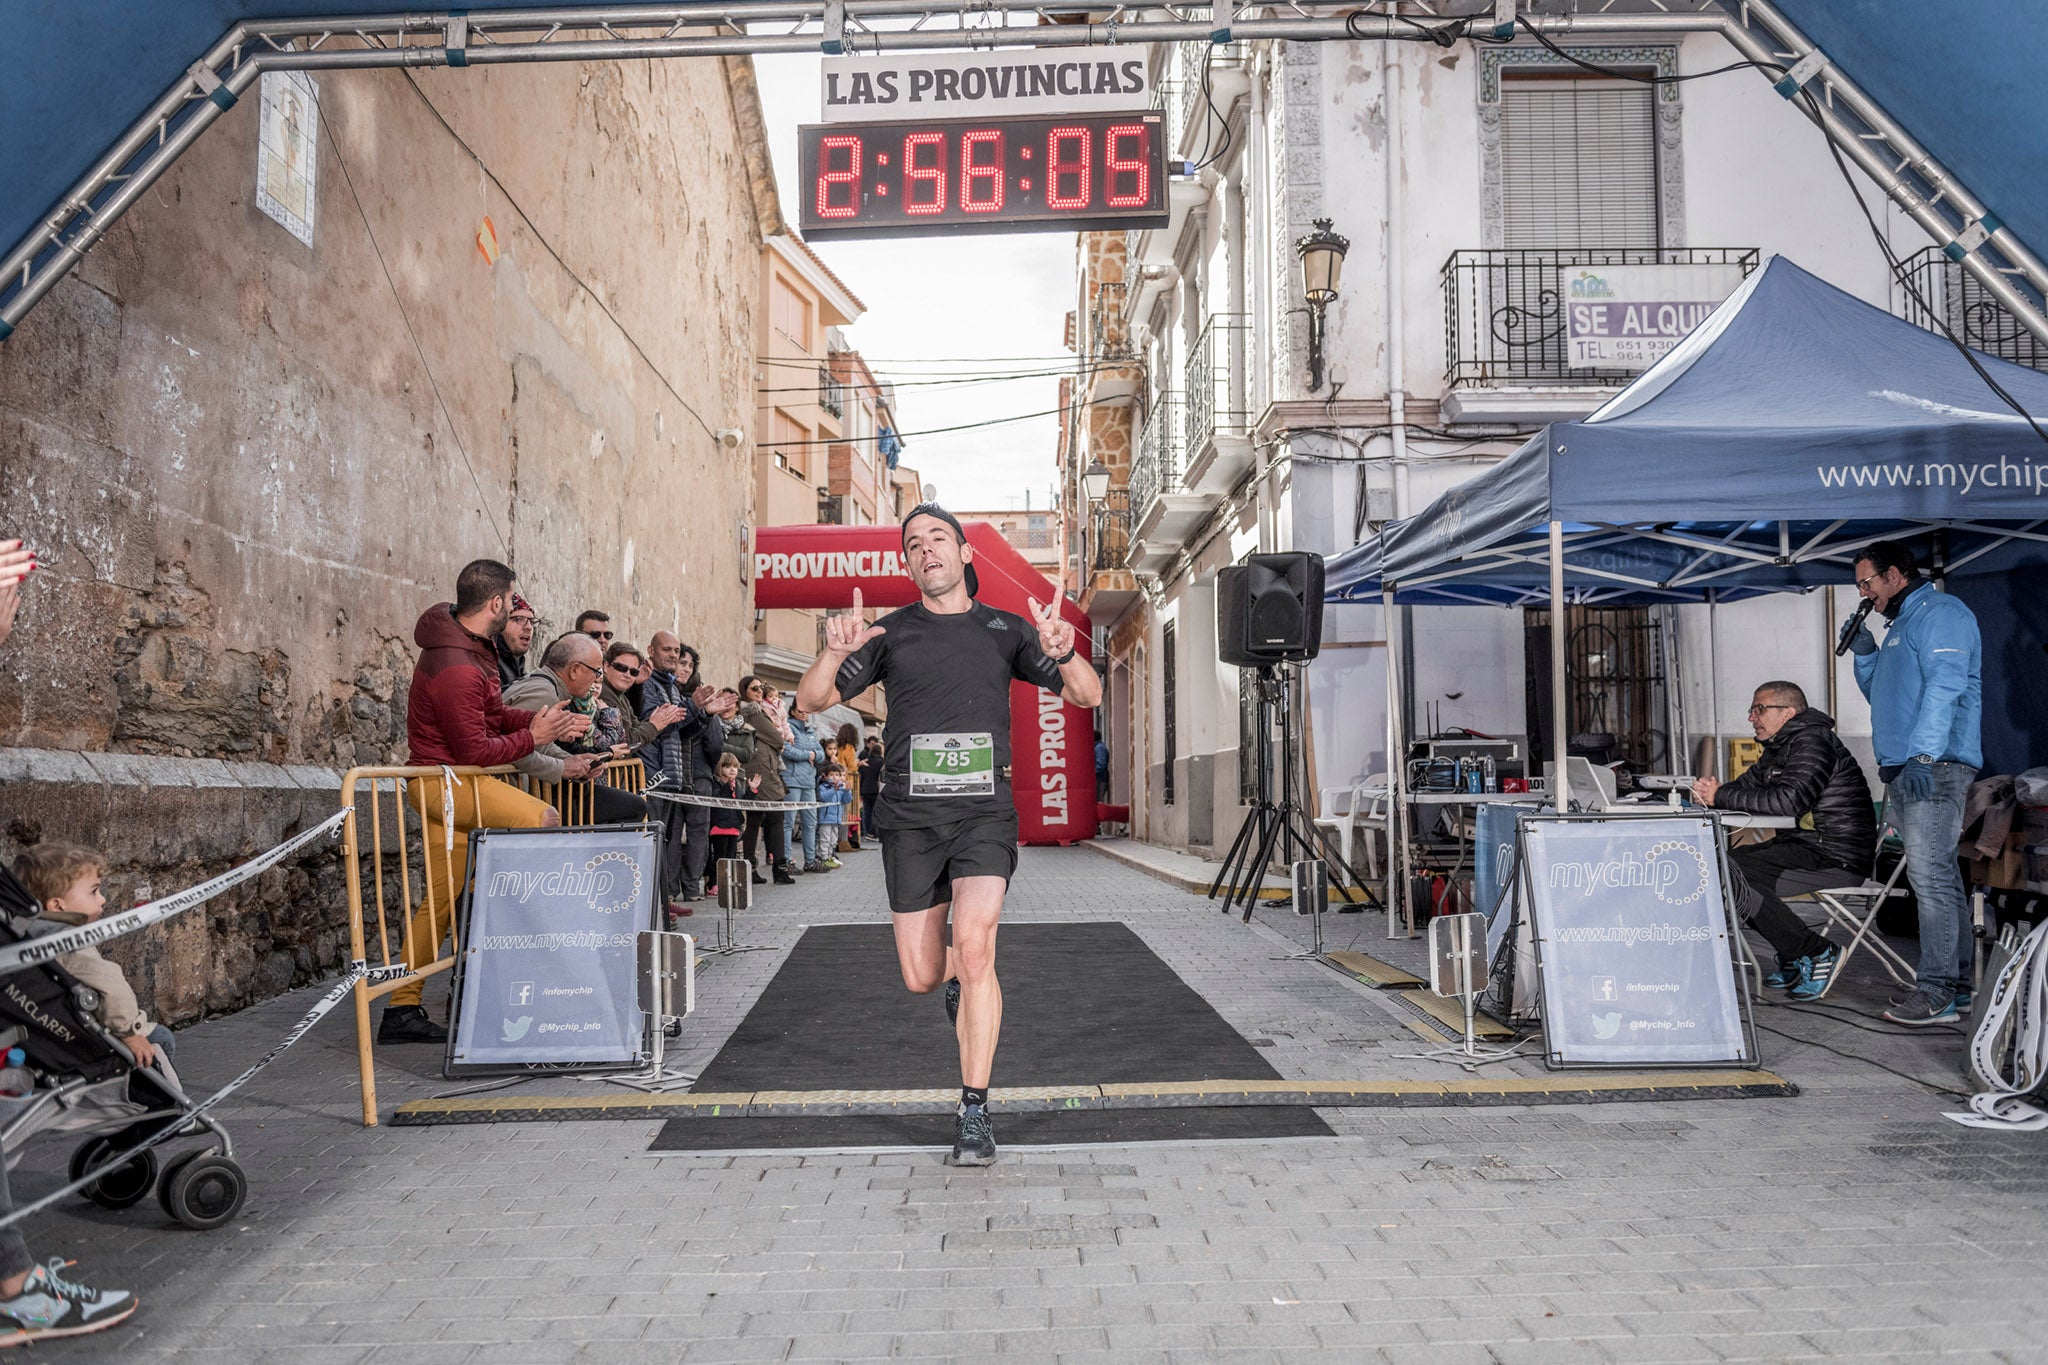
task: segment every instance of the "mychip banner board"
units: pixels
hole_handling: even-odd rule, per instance
[[[1548,1058],[1552,1065],[1753,1064],[1755,1056],[1734,974],[1730,917],[1725,897],[1718,825],[1712,816],[1636,817],[1549,817],[1523,819],[1522,906],[1532,919]]]
[[[646,1017],[637,1000],[637,936],[656,925],[660,826],[623,825],[539,830],[480,830],[471,836],[471,873],[453,988],[454,1018],[444,1072],[450,1076],[550,1070],[603,1070],[633,1066],[645,1050]]]

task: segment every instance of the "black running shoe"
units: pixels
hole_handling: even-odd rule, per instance
[[[958,978],[951,978],[944,983],[944,1005],[949,1024],[957,1024],[961,995],[961,986]]]
[[[984,1106],[962,1106],[957,1115],[955,1140],[947,1161],[954,1166],[991,1166],[997,1156],[991,1120]]]

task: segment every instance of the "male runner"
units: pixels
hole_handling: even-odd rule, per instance
[[[1010,683],[1014,678],[1059,692],[1071,704],[1093,709],[1101,700],[1097,672],[1076,652],[1074,629],[1060,617],[1060,599],[1030,604],[1034,623],[975,601],[973,554],[955,517],[935,503],[914,507],[902,525],[905,563],[922,599],[866,627],[858,589],[851,615],[828,617],[825,648],[798,685],[799,706],[818,712],[879,682],[887,686],[890,711],[880,792],[875,812],[902,976],[907,989],[923,995],[945,983],[948,1014],[958,1037],[963,1085],[950,1164],[989,1165],[996,1155],[987,1097],[1003,1002],[994,967],[995,939],[1005,891],[1017,861],[1017,816],[1010,790]]]

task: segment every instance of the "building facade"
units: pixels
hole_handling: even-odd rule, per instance
[[[1066,572],[1105,644],[1112,800],[1130,803],[1138,837],[1199,852],[1231,838],[1250,793],[1254,707],[1242,673],[1217,659],[1215,572],[1256,551],[1301,549],[1332,556],[1497,461],[1542,423],[1586,415],[1633,377],[1630,370],[1574,367],[1565,344],[1561,300],[1572,275],[1625,264],[1700,265],[1729,287],[1777,252],[1876,304],[1898,308],[1886,265],[1821,136],[1753,70],[1674,85],[1625,78],[1699,74],[1737,59],[1721,37],[1646,28],[1640,36],[1543,44],[1196,43],[1150,49],[1171,155],[1198,167],[1171,182],[1172,221],[1164,229],[1080,237],[1073,319],[1076,403],[1059,451],[1070,506]],[[1829,655],[1828,601],[1820,594],[1717,607],[1571,611],[1572,667],[1594,684],[1574,691],[1571,730],[1613,732],[1617,754],[1654,770],[1684,770],[1698,745],[1748,734],[1741,712],[1756,681],[1788,677],[1839,714],[1847,742],[1867,752],[1868,717],[1856,688]],[[1476,608],[1405,608],[1402,708],[1411,734],[1460,726],[1544,745],[1549,706],[1526,685],[1544,638],[1542,613]],[[1308,667],[1308,751],[1314,785],[1341,788],[1386,772],[1386,629],[1376,604],[1328,608],[1321,656]],[[1320,383],[1311,383],[1311,322],[1295,246],[1321,219],[1348,242],[1339,292],[1320,317]],[[1110,491],[1092,503],[1082,496],[1086,470],[1100,462]],[[1918,230],[1895,214],[1883,221],[1905,255]]]
[[[766,526],[813,524],[827,520],[834,449],[849,448],[847,367],[833,356],[831,338],[862,314],[865,306],[837,277],[810,246],[792,233],[768,237],[761,250],[761,309],[757,350],[759,443],[755,467],[755,524]],[[788,691],[815,658],[822,639],[823,611],[779,609],[756,613],[751,672]]]

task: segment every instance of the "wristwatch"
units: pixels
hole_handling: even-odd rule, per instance
[[[1931,755],[1922,753],[1915,755],[1912,761],[1925,764],[1931,765],[1937,760]]]
[[[1061,667],[1076,657],[1078,650],[1078,645],[1072,646],[1064,655],[1051,661],[1055,667]]]

